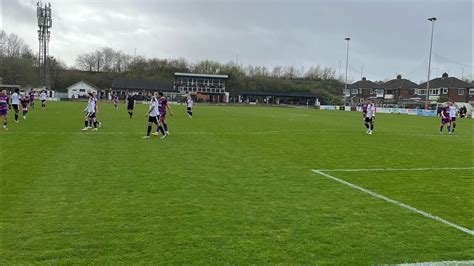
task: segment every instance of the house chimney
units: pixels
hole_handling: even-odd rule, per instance
[[[399,74],[398,76],[397,74],[397,80],[401,80],[402,78],[403,77]]]
[[[448,74],[446,72],[442,74],[442,77],[443,79],[448,78]]]
[[[364,77],[363,76],[362,81],[366,81],[366,77]]]

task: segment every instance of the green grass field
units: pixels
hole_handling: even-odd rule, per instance
[[[335,177],[418,209],[470,230],[474,230],[473,120],[459,120],[456,135],[438,135],[439,118],[378,114],[374,136],[366,135],[360,113],[279,108],[195,106],[195,118],[188,119],[183,106],[173,106],[175,115],[168,120],[171,136],[164,140],[155,137],[149,140],[140,139],[146,132],[145,104],[137,106],[134,118],[130,121],[123,104],[116,111],[111,104],[101,104],[99,117],[103,125],[98,132],[82,132],[84,103],[49,103],[47,110],[31,110],[28,120],[15,124],[10,113],[9,132],[0,132],[1,184],[0,226],[0,264],[63,264],[67,263],[102,264],[277,264],[387,264],[435,261],[457,261],[474,260],[474,236],[311,171],[315,169],[436,168],[454,167],[463,168],[454,170],[430,169],[407,171],[390,171],[324,172]]]

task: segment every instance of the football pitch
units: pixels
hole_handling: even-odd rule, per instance
[[[101,103],[98,118],[104,123],[98,132],[82,132],[84,103],[63,103],[48,103],[47,110],[31,110],[27,119],[13,124],[13,115],[10,110],[9,131],[0,132],[1,183],[0,226],[0,264],[138,264],[390,264],[447,261],[474,261],[474,197],[473,120],[464,119],[459,121],[454,135],[438,134],[439,118],[377,114],[374,135],[366,135],[361,113],[247,106],[195,106],[193,119],[187,118],[184,106],[172,106],[175,115],[167,118],[171,136],[163,140],[157,137],[147,140],[141,139],[146,133],[146,105],[137,105],[133,119],[129,119],[123,103],[117,111],[109,104]]]

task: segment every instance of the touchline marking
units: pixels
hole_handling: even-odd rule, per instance
[[[474,231],[445,220],[439,217],[423,211],[417,209],[411,206],[395,200],[389,198],[366,189],[343,180],[330,175],[323,172],[325,170],[311,170],[318,174],[353,188],[359,190],[372,196],[383,200],[401,207],[422,215],[426,217],[437,221],[454,228],[470,235],[474,235]]]
[[[375,168],[369,169],[371,168],[365,169],[328,169],[318,170],[316,171],[325,172],[355,172],[376,171],[419,171],[440,170],[474,170],[474,167],[446,167],[442,168],[392,168]]]
[[[442,261],[428,262],[424,262],[408,263],[398,264],[398,266],[440,266],[445,265],[443,266],[450,265],[472,265],[474,264],[474,260],[469,260],[465,261]]]

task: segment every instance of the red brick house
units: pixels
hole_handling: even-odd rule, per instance
[[[419,100],[415,93],[419,86],[415,83],[407,79],[403,79],[401,75],[397,75],[396,79],[388,81],[381,85],[384,90],[384,103],[393,103],[410,102]]]
[[[440,97],[444,95],[448,97],[449,101],[460,102],[470,102],[474,101],[474,84],[466,82],[454,77],[449,77],[447,73],[443,73],[442,77],[431,80],[429,85],[430,89],[429,98],[430,101],[437,101]],[[427,84],[426,82],[419,85],[416,94],[424,100],[426,96],[426,90]]]
[[[384,89],[382,88],[382,84],[378,84],[366,79],[365,77],[361,78],[363,79],[352,84],[348,85],[348,89],[345,95],[349,100],[352,105],[356,105],[362,103],[366,99],[371,98],[373,101],[378,103],[383,101],[384,95]]]

